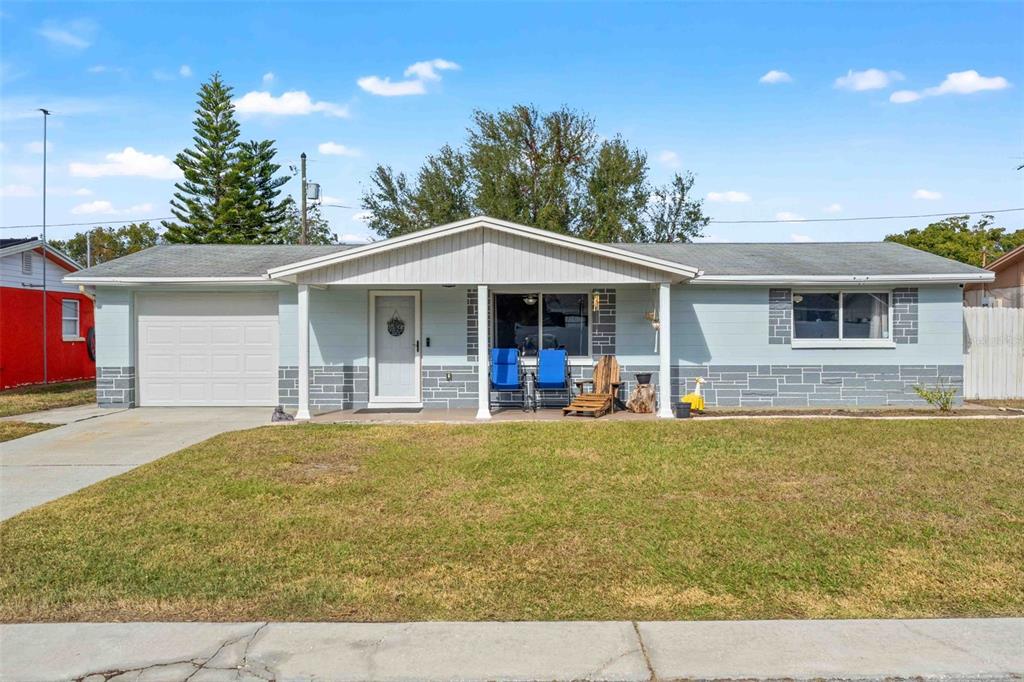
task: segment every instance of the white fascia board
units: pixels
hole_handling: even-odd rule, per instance
[[[0,257],[15,255],[22,252],[32,250],[42,249],[43,245],[39,239],[4,248],[0,252]],[[82,266],[69,256],[60,250],[47,243],[46,246],[46,251],[56,258],[62,261],[69,267],[65,268],[70,271],[77,271],[82,269]]]
[[[476,217],[341,251],[270,269],[267,274],[272,278],[282,278],[329,265],[355,260],[369,254],[381,253],[481,227],[529,237],[535,240],[576,249],[593,254],[629,262],[687,278],[695,277],[700,272],[697,268],[624,250],[611,246],[501,220],[485,217]]]
[[[264,276],[212,277],[99,277],[95,276],[77,277],[72,275],[63,278],[64,283],[106,286],[122,286],[168,284],[192,284],[201,285],[216,284],[239,285],[281,285],[285,283],[271,280]]]
[[[995,273],[962,273],[956,274],[909,275],[820,276],[791,276],[777,275],[773,276],[751,275],[702,275],[690,281],[690,284],[700,285],[725,284],[752,285],[817,285],[832,284],[855,285],[909,284],[914,283],[926,284],[943,283],[965,283],[994,281]]]

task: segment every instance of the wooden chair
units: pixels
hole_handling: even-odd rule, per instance
[[[569,405],[563,409],[563,414],[577,413],[577,415],[586,414],[596,418],[610,412],[614,412],[616,398],[621,384],[619,364],[614,356],[607,355],[600,358],[594,368],[592,379],[580,380],[575,382],[577,389],[577,395]],[[584,387],[588,385],[592,388],[586,393]]]

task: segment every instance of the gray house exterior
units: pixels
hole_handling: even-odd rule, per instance
[[[658,387],[659,416],[670,416],[672,403],[704,377],[703,392],[710,406],[850,406],[921,404],[913,385],[962,386],[962,290],[965,283],[990,281],[993,273],[892,243],[694,244],[597,244],[482,216],[381,242],[355,246],[163,245],[79,272],[64,281],[96,287],[97,399],[106,406],[189,405],[286,405],[300,416],[348,408],[476,408],[479,419],[489,418],[486,352],[481,373],[481,348],[517,346],[529,365],[540,347],[567,348],[573,375],[586,377],[599,356],[614,354],[622,367],[625,395],[633,388],[636,372],[651,372]]]

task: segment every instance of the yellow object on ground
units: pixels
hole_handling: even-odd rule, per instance
[[[695,393],[691,393],[684,396],[680,399],[680,402],[686,402],[690,404],[692,410],[696,410],[703,411],[705,408],[705,403],[704,398],[700,395]]]

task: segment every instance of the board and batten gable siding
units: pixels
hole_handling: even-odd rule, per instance
[[[22,270],[22,254],[27,252],[22,252],[6,255],[0,258],[0,286],[20,288],[31,286],[40,289],[42,284],[43,256],[35,251],[29,251],[31,262],[31,274],[25,274]],[[75,293],[79,291],[78,286],[63,283],[62,278],[72,272],[51,260],[46,260],[46,284],[49,291]]]
[[[963,365],[963,333],[962,290],[957,284],[918,285],[918,341],[912,344],[898,344],[890,348],[793,348],[791,344],[770,344],[769,339],[769,287],[682,285],[673,288],[672,327],[673,363],[684,365],[714,364],[719,365],[824,365]]]
[[[359,284],[378,285],[382,288],[401,282],[413,284],[483,284],[496,285],[530,283],[591,283],[603,286],[618,284],[663,281],[669,277],[664,273],[632,263],[491,229],[481,229],[462,232],[324,267],[300,274],[298,282],[310,284]]]

